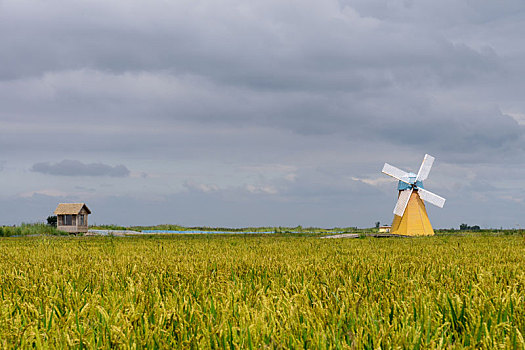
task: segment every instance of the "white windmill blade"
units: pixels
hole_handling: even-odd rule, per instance
[[[408,173],[402,170],[387,163],[385,163],[382,172],[396,179],[406,183],[411,184],[408,182],[409,178]]]
[[[416,181],[422,181],[426,180],[428,176],[432,166],[435,159],[434,157],[427,154],[425,154],[424,158],[416,178]]]
[[[405,190],[400,192],[399,197],[393,212],[394,214],[399,216],[403,216],[405,210],[410,198],[413,191],[413,189],[409,189],[411,190]]]
[[[418,192],[421,198],[425,201],[437,206],[441,208],[443,207],[446,200],[446,199],[435,194],[427,190],[420,188],[419,187]]]

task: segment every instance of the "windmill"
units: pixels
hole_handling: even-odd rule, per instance
[[[435,158],[426,154],[417,175],[413,173],[404,171],[385,162],[382,172],[398,180],[399,180],[398,187],[399,193],[397,202],[393,212],[395,214],[390,233],[399,235],[412,236],[434,235],[434,231],[430,223],[423,200],[442,208],[445,202],[445,199],[423,188],[423,182],[428,176]]]

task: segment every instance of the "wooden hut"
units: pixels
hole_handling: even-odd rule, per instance
[[[70,233],[86,233],[88,230],[88,214],[91,214],[91,212],[87,206],[83,203],[59,203],[54,213],[57,217],[57,229],[63,231]]]

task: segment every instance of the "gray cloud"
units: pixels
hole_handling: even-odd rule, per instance
[[[503,218],[524,208],[521,192],[512,189],[525,187],[520,175],[525,165],[525,103],[522,97],[525,55],[522,45],[525,6],[521,0],[488,1],[381,1],[352,0],[326,1],[231,0],[197,3],[193,1],[107,2],[50,0],[43,4],[4,0],[0,4],[0,146],[9,164],[1,174],[12,185],[3,196],[24,194],[24,201],[38,200],[29,194],[87,196],[117,218],[109,203],[125,201],[123,194],[139,197],[146,193],[171,205],[188,205],[184,215],[210,223],[236,223],[236,209],[242,212],[244,223],[259,222],[258,209],[269,222],[299,221],[303,207],[308,209],[308,220],[328,225],[347,220],[359,225],[382,219],[375,212],[391,213],[390,187],[377,181],[383,161],[409,169],[418,166],[424,152],[438,157],[430,186],[445,197],[453,210],[434,211],[440,227],[461,221],[461,216],[484,219],[484,225],[504,222]],[[53,177],[36,176],[40,173],[91,176],[83,179],[84,191],[72,178],[62,177],[59,189]],[[494,198],[491,215],[482,214],[485,208],[467,204],[477,198]],[[59,159],[83,159],[86,163],[40,163],[52,154]],[[128,212],[151,216],[154,210],[141,208],[139,199]],[[510,173],[514,175],[496,184],[491,178]],[[127,211],[120,216],[121,223],[131,222]],[[122,162],[137,171],[131,174],[125,166],[112,167]],[[518,209],[503,212],[511,202]],[[125,184],[115,176],[130,176]],[[107,176],[102,185],[98,176]]]
[[[85,164],[79,161],[73,160],[64,160],[57,163],[43,162],[34,164],[31,170],[35,172],[52,175],[65,176],[98,176],[121,177],[129,177],[130,171],[123,165],[112,166],[101,163],[97,163]]]

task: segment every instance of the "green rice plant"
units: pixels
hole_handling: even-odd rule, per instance
[[[349,348],[366,349],[389,348],[494,348],[523,349],[525,345],[525,241],[523,236],[441,236],[411,239],[325,239],[271,235],[185,235],[129,238],[109,237],[58,237],[50,236],[0,239],[0,346],[7,348],[51,347],[128,348],[216,348],[227,349],[250,348]]]

